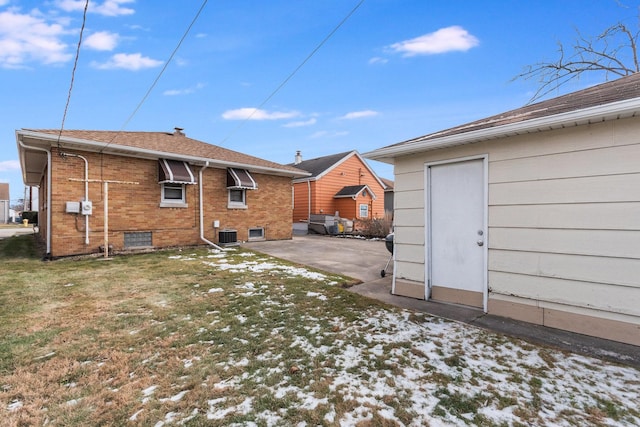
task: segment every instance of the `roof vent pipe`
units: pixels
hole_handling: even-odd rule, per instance
[[[300,150],[296,151],[296,152],[294,164],[297,165],[301,163],[302,162],[302,158],[301,151]]]
[[[174,135],[179,136],[185,136],[185,133],[183,132],[184,128],[176,127],[174,127],[175,133],[174,131]]]

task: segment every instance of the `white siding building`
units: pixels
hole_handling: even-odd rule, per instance
[[[640,73],[584,90],[474,122],[365,153],[364,157],[395,164],[395,262],[392,293],[416,298],[437,300],[479,307],[489,313],[640,346]]]

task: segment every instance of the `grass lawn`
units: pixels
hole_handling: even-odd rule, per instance
[[[240,248],[223,252],[200,248],[100,259],[38,261],[31,235],[0,240],[0,417],[3,425],[114,425],[259,426],[546,425],[640,425],[640,371],[535,345],[453,322],[389,307],[342,289],[349,279],[308,269]]]

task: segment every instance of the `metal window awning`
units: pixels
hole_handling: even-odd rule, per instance
[[[244,169],[232,168],[227,168],[227,189],[243,189],[256,190],[258,186],[248,170]]]
[[[183,161],[170,160],[166,159],[159,159],[159,183],[169,183],[192,184],[196,184],[196,179],[188,164]]]

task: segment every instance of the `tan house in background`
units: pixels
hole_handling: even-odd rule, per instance
[[[296,161],[289,165],[308,172],[309,176],[294,179],[293,184],[294,197],[293,222],[308,221],[311,215],[334,215],[336,211],[341,218],[356,220],[379,218],[384,217],[384,196],[385,186],[381,180],[369,166],[356,150],[307,160],[303,160],[299,150],[296,155]]]
[[[446,130],[367,152],[365,157],[393,164],[395,177],[395,228],[393,294],[475,306],[488,313],[640,346],[640,77],[640,73],[583,90]]]
[[[49,258],[103,251],[105,239],[115,251],[203,244],[224,244],[255,239],[277,240],[292,238],[292,221],[291,180],[308,174],[303,171],[189,138],[177,127],[175,132],[130,132],[67,130],[58,138],[59,130],[17,130],[16,137],[25,186],[39,186],[39,231],[46,244]]]
[[[8,183],[0,183],[0,223],[5,224],[10,222],[10,192]]]

